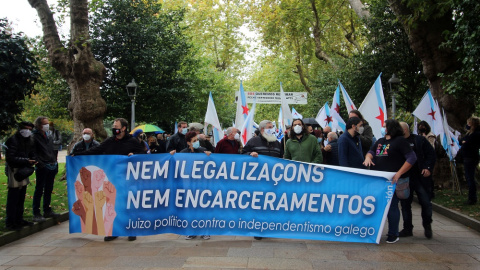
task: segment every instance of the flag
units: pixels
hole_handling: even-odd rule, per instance
[[[255,130],[254,116],[256,104],[256,98],[246,120],[245,119],[244,124],[241,129],[241,141],[244,146],[245,146],[249,139],[250,140],[253,136],[253,134]]]
[[[293,119],[303,119],[303,116],[300,114],[292,107],[292,113]]]
[[[178,127],[177,120],[174,125],[174,134],[178,132]]]
[[[237,101],[237,106],[235,122],[235,126],[237,129],[241,129],[244,123],[244,122],[248,115],[249,110],[242,82],[241,80],[239,93]]]
[[[342,92],[343,98],[348,112],[349,114],[351,110],[355,110],[357,109],[348,94],[344,87],[339,80],[339,85]]]
[[[337,88],[335,92],[332,104],[331,111],[330,111],[333,121],[333,126],[332,131],[341,130],[341,131],[345,131],[346,124],[340,115],[340,87],[337,86]]]
[[[443,130],[443,121],[441,121],[441,117],[440,112],[436,103],[431,94],[430,90],[427,90],[419,104],[412,114],[418,118],[422,120],[427,122],[430,126],[432,131],[435,135],[439,135]]]
[[[293,122],[293,116],[288,105],[285,95],[283,91],[282,83],[280,83],[280,91],[281,101],[282,117],[283,121],[282,122],[282,129],[285,130],[285,125],[289,125],[291,126]]]
[[[278,141],[279,141],[280,143],[284,136],[284,131],[283,133],[284,128],[282,114],[282,108],[280,107],[278,118],[278,125],[276,130],[277,132],[276,136]]]
[[[330,114],[330,109],[327,101],[324,106],[319,110],[315,119],[319,125],[323,128],[327,127],[325,126],[330,126],[332,129],[333,132],[333,120]]]
[[[443,147],[447,153],[451,161],[455,158],[457,154],[460,147],[459,144],[458,140],[454,134],[454,130],[449,127],[445,112],[443,110],[443,131],[440,135],[441,142]]]
[[[417,125],[418,125],[417,122],[417,117],[414,116],[413,128],[412,133],[414,134],[418,134]]]
[[[213,126],[214,146],[216,145],[219,140],[223,139],[224,135],[223,129],[221,128],[216,110],[211,92],[210,91],[207,109],[205,117],[205,126],[207,126],[207,124],[211,124]]]
[[[383,91],[381,80],[381,74],[380,74],[371,88],[369,92],[362,103],[359,109],[365,120],[369,122],[369,124],[372,128],[373,133],[376,138],[381,138],[381,129],[383,126],[384,122],[387,118],[386,106]]]

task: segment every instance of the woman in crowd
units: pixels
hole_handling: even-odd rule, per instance
[[[477,190],[475,178],[475,170],[478,164],[479,160],[480,138],[480,120],[478,117],[472,116],[467,121],[466,127],[467,133],[460,141],[461,148],[459,152],[462,155],[464,164],[465,176],[469,190],[467,205],[473,205],[477,203]]]
[[[290,139],[286,143],[284,158],[297,161],[309,162],[318,164],[322,163],[323,159],[322,153],[316,137],[308,132],[302,120],[300,119],[294,119],[291,130]]]
[[[385,136],[377,140],[365,157],[364,165],[373,169],[382,171],[395,172],[395,174],[392,179],[392,184],[409,182],[409,177],[408,172],[417,159],[415,154],[407,140],[403,137],[404,133],[398,121],[391,119],[385,121],[382,131],[384,130]],[[390,208],[388,214],[388,226],[387,243],[396,243],[399,239],[399,229],[400,213],[398,205],[399,201],[396,193],[394,193],[391,200]]]

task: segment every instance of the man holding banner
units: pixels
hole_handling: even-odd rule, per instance
[[[242,154],[247,154],[253,157],[258,157],[258,155],[264,155],[281,158],[283,157],[283,152],[275,134],[275,129],[272,121],[268,120],[262,120],[259,125],[260,132],[260,136],[254,137],[249,140],[242,150]]]

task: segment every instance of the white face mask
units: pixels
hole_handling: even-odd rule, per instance
[[[239,140],[240,138],[240,136],[237,132],[234,137],[235,140]]]
[[[82,136],[85,141],[89,141],[91,139],[91,135],[87,134],[83,134]]]
[[[358,127],[358,132],[359,134],[363,134],[364,130],[364,127],[362,126],[360,127]]]
[[[294,127],[294,131],[297,135],[298,134],[302,133],[303,129],[304,128],[300,125],[295,125]]]
[[[275,135],[275,128],[271,128],[269,129],[265,129],[265,133],[268,135]]]
[[[31,136],[32,132],[31,134],[31,130],[27,129],[21,129],[19,132],[22,136],[26,138],[30,136]]]
[[[49,130],[49,124],[46,124],[42,126],[42,130],[45,132],[48,132]]]

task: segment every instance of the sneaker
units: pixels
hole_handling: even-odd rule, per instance
[[[33,222],[39,222],[37,223],[44,222],[46,220],[43,216],[39,214],[35,214],[33,218],[32,219]]]
[[[56,218],[60,216],[61,215],[52,211],[48,211],[50,212],[45,212],[44,214],[44,218]]]
[[[432,239],[433,235],[432,228],[431,229],[431,224],[427,224],[429,225],[424,225],[424,234],[427,239]]]
[[[196,238],[196,235],[187,235],[186,237],[185,235],[185,240],[190,240]]]
[[[399,241],[400,238],[397,236],[389,235],[387,238],[386,243],[392,244],[390,243],[397,243],[395,242]]]
[[[135,236],[128,236],[128,241],[135,241],[137,237]]]
[[[205,240],[209,240],[210,239],[210,235],[204,235],[201,237]]]
[[[399,232],[399,237],[409,237],[413,236],[413,232],[410,230],[403,229],[403,230]]]
[[[108,236],[104,237],[104,239],[105,242],[116,240],[114,239],[118,238],[118,236]]]
[[[264,238],[262,237],[256,237],[255,235],[254,239],[257,240],[262,240]]]

